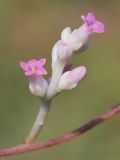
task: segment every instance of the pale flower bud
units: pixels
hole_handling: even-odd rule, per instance
[[[46,80],[41,76],[37,77],[39,76],[35,77],[30,77],[29,80],[30,81],[29,85],[29,89],[32,94],[38,97],[44,97],[46,93],[48,87],[48,83],[47,80]]]
[[[59,60],[65,62],[66,62],[71,58],[72,54],[72,50],[70,46],[63,42],[64,41],[59,40],[54,46],[52,52],[52,57],[54,61]]]
[[[61,34],[61,40],[65,43],[67,43],[70,35],[71,35],[71,29],[72,28],[68,27],[64,29]]]
[[[88,41],[89,35],[89,34],[87,30],[87,26],[88,25],[84,24],[79,28],[74,30],[73,31],[72,33],[70,27],[64,29],[61,34],[61,40],[65,43],[71,46],[72,50],[75,51],[79,49]]]
[[[80,81],[81,80],[85,77],[86,73],[86,68],[84,66],[80,66],[76,68],[71,71],[68,71],[64,73],[61,77],[60,81],[59,82],[58,88],[60,91],[63,90],[70,90],[76,87]]]

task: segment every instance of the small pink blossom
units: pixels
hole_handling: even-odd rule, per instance
[[[36,59],[31,59],[33,60],[30,60],[27,62],[20,61],[20,67],[25,71],[25,75],[30,76],[46,75],[47,73],[47,72],[43,67],[43,66],[46,62],[46,59],[41,59],[37,61]]]
[[[83,15],[81,17],[84,22],[88,27],[88,30],[89,34],[97,33],[101,33],[104,32],[104,24],[101,22],[96,20],[94,13],[88,13],[87,16]]]

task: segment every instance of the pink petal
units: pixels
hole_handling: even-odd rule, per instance
[[[96,21],[92,26],[92,32],[95,33],[100,33],[104,32],[104,24],[102,22],[98,21]]]
[[[88,13],[86,18],[87,20],[87,22],[89,25],[94,23],[96,21],[94,13]]]
[[[26,71],[30,70],[29,69],[29,68],[28,64],[22,61],[19,62],[21,68]]]
[[[29,64],[34,63],[38,62],[37,61],[36,59],[33,59],[28,61]]]
[[[47,73],[47,72],[42,66],[36,73],[36,75],[46,75]]]
[[[31,71],[32,70],[25,72],[25,75],[29,76],[36,75],[36,73]]]
[[[41,67],[46,63],[46,59],[41,59],[37,61],[36,65],[37,67]]]
[[[31,60],[29,61],[28,62],[28,66],[31,68],[36,68],[37,61]]]

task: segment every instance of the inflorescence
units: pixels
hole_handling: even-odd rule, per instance
[[[46,64],[46,59],[42,59],[38,60],[34,59],[30,60],[27,62],[20,61],[20,67],[25,71],[25,75],[29,78],[29,88],[31,93],[36,96],[41,98],[42,102],[42,105],[40,110],[40,114],[38,114],[37,118],[29,136],[28,137],[26,141],[26,143],[30,143],[34,140],[44,123],[45,118],[47,114],[48,110],[44,109],[47,108],[50,104],[51,100],[59,93],[64,90],[70,90],[76,87],[83,78],[85,77],[86,73],[86,67],[84,66],[79,66],[74,69],[72,69],[71,57],[73,56],[76,51],[80,53],[84,51],[88,48],[88,43],[89,37],[95,33],[103,33],[104,31],[104,24],[96,19],[94,13],[88,13],[87,16],[83,15],[81,17],[83,21],[83,24],[78,28],[72,31],[70,27],[65,28],[62,32],[60,40],[57,41],[53,47],[52,52],[52,76],[48,79],[50,80],[46,80],[43,76],[47,74],[47,72],[44,68],[45,62]]]

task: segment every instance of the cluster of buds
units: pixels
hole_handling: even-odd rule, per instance
[[[81,16],[83,23],[80,27],[72,31],[70,27],[65,28],[62,32],[61,35],[61,39],[57,41],[52,50],[52,77],[48,80],[44,79],[43,76],[47,74],[47,72],[43,67],[43,66],[46,62],[46,60],[45,59],[41,59],[37,61],[36,59],[31,60],[27,62],[20,61],[20,65],[23,70],[25,71],[25,75],[29,77],[29,88],[32,94],[41,98],[50,99],[52,99],[55,95],[63,90],[69,90],[75,88],[84,77],[85,77],[86,73],[86,68],[83,66],[79,66],[76,68],[72,70],[71,67],[71,56],[72,58],[74,52],[82,52],[88,48],[88,40],[91,35],[95,33],[100,33],[104,32],[104,24],[101,22],[96,20],[96,19],[93,13],[88,13],[87,16]]]

